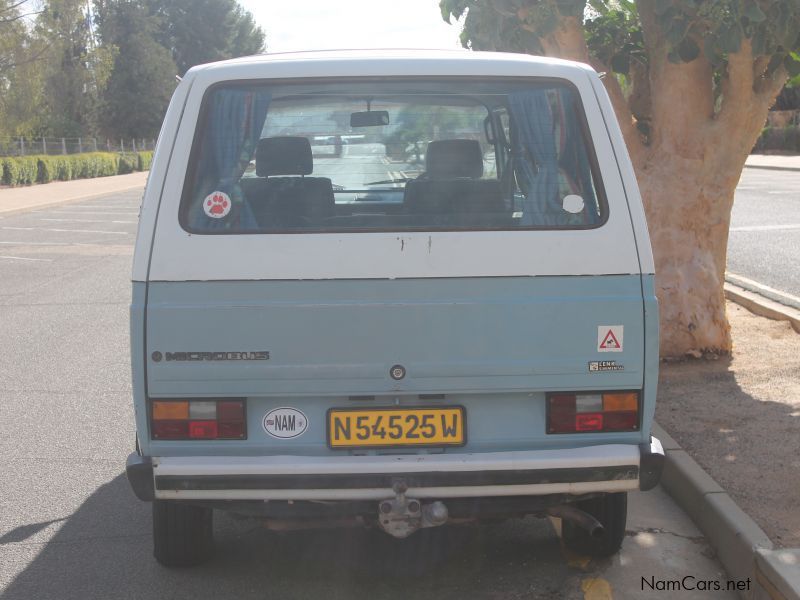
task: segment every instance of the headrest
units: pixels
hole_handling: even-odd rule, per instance
[[[483,158],[479,142],[475,140],[465,139],[431,141],[428,145],[426,152],[426,171],[428,178],[480,178],[483,173]]]
[[[313,162],[310,141],[304,137],[272,137],[260,139],[256,151],[256,174],[261,177],[266,177],[272,175],[307,175],[313,172]]]

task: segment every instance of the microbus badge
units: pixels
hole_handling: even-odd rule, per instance
[[[165,352],[165,360],[168,362],[223,361],[269,360],[270,356],[269,351],[255,351],[227,352],[214,351],[210,352]],[[154,352],[152,357],[155,362],[159,362],[162,358],[161,352]]]
[[[401,365],[393,365],[390,370],[390,375],[392,379],[396,380],[400,380],[404,378],[406,374],[406,369]]]

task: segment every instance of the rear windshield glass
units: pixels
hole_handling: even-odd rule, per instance
[[[207,91],[190,159],[180,212],[182,227],[194,233],[305,233],[322,232],[553,229],[592,228],[604,223],[606,208],[577,93],[568,84],[510,80],[388,80],[221,84]]]

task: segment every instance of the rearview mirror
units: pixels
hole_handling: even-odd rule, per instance
[[[390,121],[388,111],[368,111],[364,112],[357,112],[351,113],[350,122],[350,126],[354,128],[358,127],[379,126],[383,126],[388,125]]]

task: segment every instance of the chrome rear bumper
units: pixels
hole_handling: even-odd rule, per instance
[[[136,495],[143,500],[162,499],[189,500],[379,500],[391,497],[394,484],[400,480],[407,486],[409,495],[420,499],[519,496],[613,492],[650,489],[658,483],[665,457],[660,442],[652,437],[651,443],[638,446],[615,444],[568,449],[482,453],[364,456],[283,456],[255,457],[200,456],[192,457],[143,457],[133,454],[128,458],[127,474]]]

